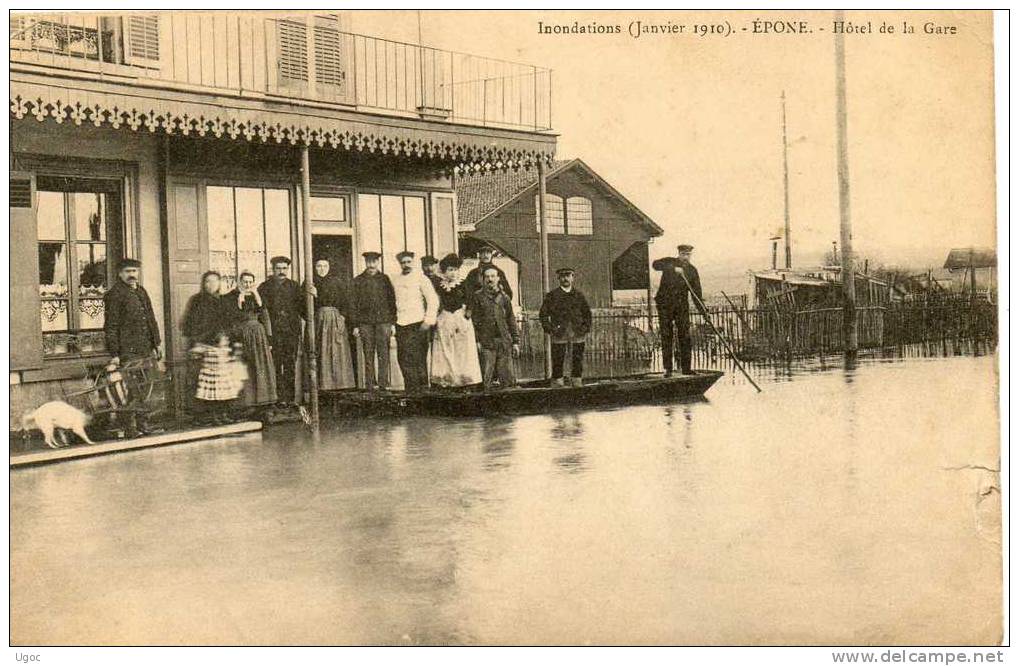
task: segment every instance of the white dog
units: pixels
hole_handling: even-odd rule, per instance
[[[22,428],[26,431],[30,430],[32,424],[43,433],[45,442],[50,448],[59,448],[68,444],[66,436],[63,432],[57,432],[58,429],[71,430],[88,444],[94,444],[87,434],[85,428],[91,417],[84,412],[62,401],[52,401],[44,404],[32,411],[25,413],[22,419]],[[59,435],[62,443],[58,443],[54,435]]]

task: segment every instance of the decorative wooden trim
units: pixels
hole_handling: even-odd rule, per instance
[[[50,119],[57,123],[88,124],[170,134],[224,137],[252,142],[316,146],[370,153],[389,154],[440,161],[447,169],[486,170],[527,168],[542,160],[550,163],[554,156],[555,142],[546,138],[503,138],[468,128],[460,132],[455,124],[443,126],[440,130],[430,127],[420,129],[387,123],[376,123],[270,109],[244,108],[208,102],[162,99],[134,94],[92,91],[19,81],[10,85],[10,115],[17,120],[32,117],[41,122]]]

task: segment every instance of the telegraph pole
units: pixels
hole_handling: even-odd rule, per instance
[[[788,148],[786,116],[785,94],[783,90],[781,95],[782,109],[782,125],[784,184],[784,225],[785,247],[785,269],[791,269],[791,249],[790,226],[789,187],[788,154]]]
[[[843,326],[844,348],[847,361],[856,357],[858,345],[854,257],[853,253],[850,211],[849,170],[848,153],[845,54],[844,34],[839,30],[835,35],[836,120],[837,138],[837,172],[840,225],[841,259],[841,272],[843,292]],[[835,17],[835,21],[843,21],[845,12],[838,10]]]

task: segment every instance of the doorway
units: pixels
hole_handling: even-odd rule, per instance
[[[330,264],[330,272],[334,275],[348,281],[353,278],[353,262],[352,239],[350,235],[312,235],[312,255],[315,260],[326,258]]]

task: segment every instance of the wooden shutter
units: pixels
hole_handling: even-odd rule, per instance
[[[42,366],[42,339],[38,279],[39,271],[36,220],[35,183],[34,174],[22,172],[10,172],[10,192],[9,211],[10,233],[10,370],[35,369]]]
[[[170,319],[167,323],[167,354],[173,361],[181,361],[186,358],[187,350],[180,328],[187,304],[191,296],[199,291],[202,274],[207,264],[206,255],[207,241],[205,237],[204,186],[201,182],[172,182],[168,188],[168,229],[170,273],[169,277],[170,295]]]
[[[159,62],[160,56],[159,19],[158,15],[137,15],[124,18],[124,41],[125,61],[130,64],[151,66]]]
[[[315,79],[318,85],[333,86],[342,88],[345,84],[345,70],[340,31],[336,17],[316,17],[314,31]]]
[[[278,25],[278,70],[281,81],[290,80],[308,82],[308,55],[307,28],[304,23],[292,20],[279,20]]]

